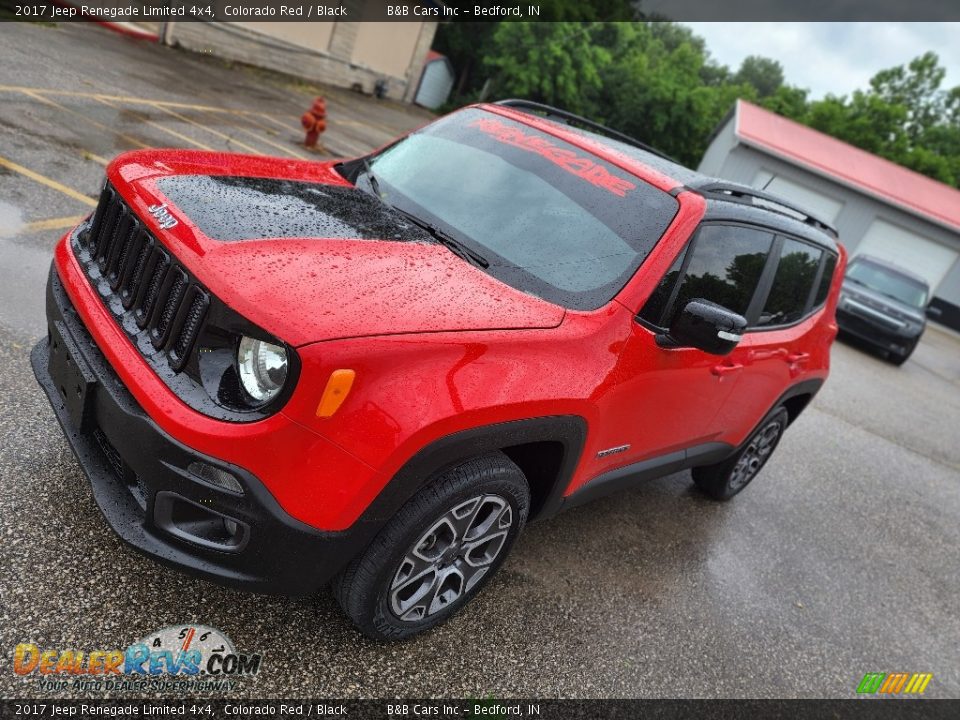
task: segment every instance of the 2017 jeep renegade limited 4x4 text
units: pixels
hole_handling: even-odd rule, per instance
[[[57,244],[47,290],[48,336],[32,352],[32,364],[109,524],[128,544],[164,563],[258,591],[305,595],[331,582],[341,606],[363,632],[396,639],[429,628],[453,614],[491,578],[527,522],[648,478],[692,468],[695,483],[712,498],[727,500],[752,480],[826,378],[844,255],[830,227],[776,198],[700,176],[606,129],[523,100],[463,108],[359,160],[320,163],[170,150],[128,152],[111,162],[97,210]]]

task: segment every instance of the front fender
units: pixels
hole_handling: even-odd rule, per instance
[[[385,489],[412,466],[421,480],[450,463],[489,450],[543,440],[568,442],[578,459],[587,429],[599,421],[597,399],[611,387],[622,338],[616,337],[625,324],[610,322],[609,314],[627,312],[613,303],[608,309],[580,317],[576,326],[549,330],[500,331],[376,337],[316,343],[298,349],[302,365],[300,383],[283,412],[313,430],[375,470],[375,476],[363,479],[343,478],[338,497],[350,507],[343,511],[357,518]],[[339,369],[354,369],[355,381],[344,403],[331,418],[317,418],[316,411],[330,374]],[[429,462],[414,460],[430,446]],[[434,444],[453,435],[458,438],[438,448]],[[577,462],[569,468],[568,479],[575,473]],[[579,428],[571,430],[570,417]]]

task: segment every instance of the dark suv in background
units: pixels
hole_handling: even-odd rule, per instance
[[[925,309],[930,295],[930,288],[924,279],[887,261],[868,255],[858,255],[849,262],[835,316],[841,331],[856,337],[883,351],[894,364],[901,365],[909,358],[918,343],[926,325]]]

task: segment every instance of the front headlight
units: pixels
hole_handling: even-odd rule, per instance
[[[288,360],[285,348],[265,341],[243,336],[240,341],[237,354],[237,363],[241,384],[245,392],[258,404],[264,404],[274,399],[282,389],[287,377]]]

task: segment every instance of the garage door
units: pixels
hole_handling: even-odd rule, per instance
[[[753,186],[758,189],[763,188],[768,192],[780,196],[828,223],[833,223],[843,206],[842,202],[807,187],[775,175],[766,170],[760,170],[754,179]]]
[[[909,270],[925,278],[934,290],[958,258],[958,252],[946,246],[882,220],[875,220],[854,251],[854,254],[869,254],[885,259]]]

